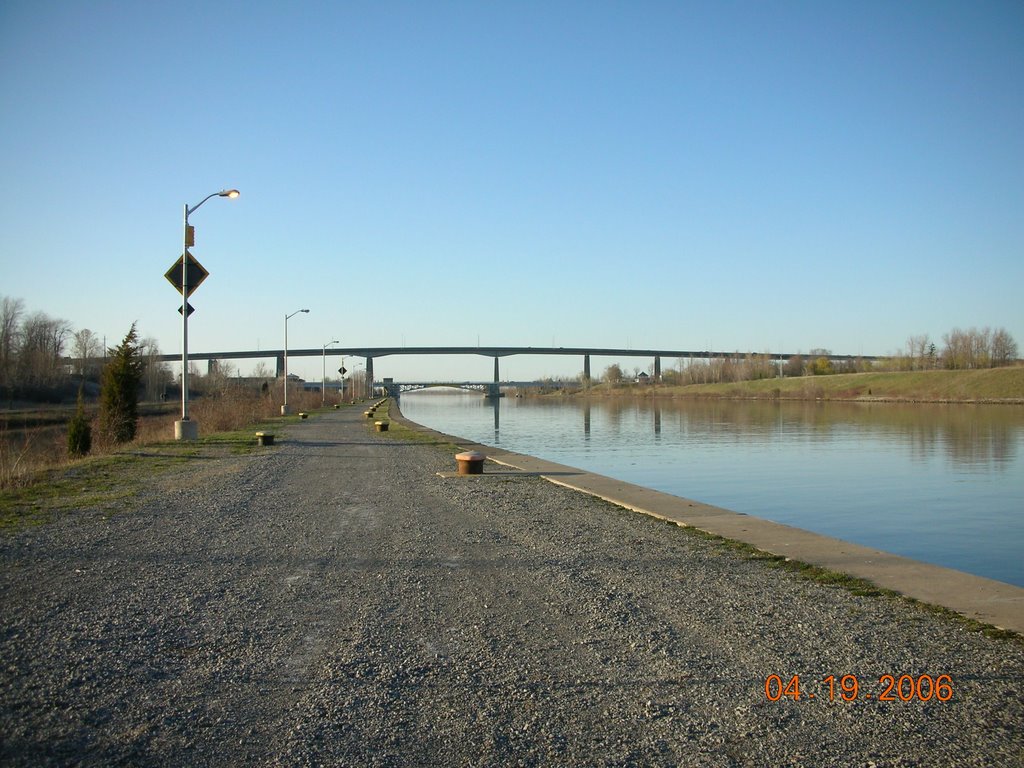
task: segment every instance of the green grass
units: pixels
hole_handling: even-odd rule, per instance
[[[384,406],[378,408],[374,418],[366,420],[368,429],[374,432],[375,428],[374,421],[386,421],[390,424],[387,432],[376,433],[398,441],[436,446],[446,450],[459,451],[459,446],[433,432],[412,428],[391,417],[391,408],[394,402],[390,400]]]
[[[266,449],[259,446],[255,436],[256,432],[276,433],[282,426],[299,422],[301,418],[296,414],[271,421],[250,425],[242,429],[220,432],[202,437],[192,445],[226,448],[234,455],[243,455]],[[170,442],[170,446],[176,445]]]
[[[589,392],[594,395],[644,395],[648,396],[789,399],[892,400],[946,402],[1009,402],[1024,403],[1024,366],[961,371],[936,370],[932,371],[860,373],[801,377],[712,384],[639,386],[609,388],[604,385],[595,386]]]
[[[98,516],[105,518],[123,508],[125,501],[131,499],[155,477],[182,465],[190,458],[185,451],[180,451],[177,455],[118,453],[83,459],[66,467],[49,469],[42,472],[28,485],[6,489],[0,492],[0,531],[13,531],[50,522],[60,514],[75,510],[94,510]]]

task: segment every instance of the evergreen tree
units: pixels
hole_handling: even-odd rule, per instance
[[[132,440],[136,434],[138,415],[138,393],[143,373],[143,363],[141,359],[135,323],[133,323],[128,333],[119,346],[111,351],[112,358],[104,370],[101,379],[99,423],[101,432],[109,439],[116,443],[123,443]]]
[[[79,388],[78,399],[76,413],[69,423],[68,428],[68,449],[71,456],[80,457],[88,454],[91,448],[91,424],[85,414],[83,388]]]

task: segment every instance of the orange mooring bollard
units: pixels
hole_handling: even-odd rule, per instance
[[[483,466],[486,455],[477,451],[469,451],[456,454],[457,470],[459,475],[470,475],[483,474]]]

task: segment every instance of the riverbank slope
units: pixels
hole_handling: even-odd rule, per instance
[[[695,398],[728,398],[877,401],[989,403],[1024,404],[1024,366],[963,371],[934,370],[930,371],[859,373],[692,385],[638,384],[619,385],[597,384],[575,394],[594,397],[629,396]]]

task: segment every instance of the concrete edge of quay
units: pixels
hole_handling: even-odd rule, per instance
[[[391,399],[390,418],[417,431],[435,435],[465,450],[478,450],[498,464],[540,476],[556,484],[594,496],[627,509],[743,543],[765,552],[864,579],[880,587],[919,601],[949,609],[970,619],[1024,635],[1024,588],[920,561],[666,493],[565,465],[471,441],[431,429],[405,418],[395,402]]]

